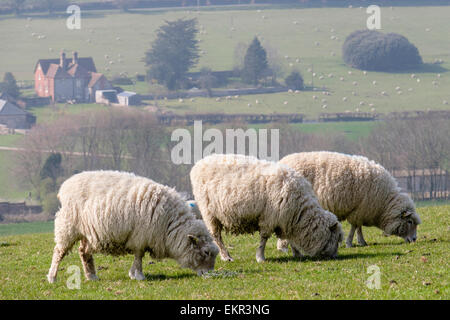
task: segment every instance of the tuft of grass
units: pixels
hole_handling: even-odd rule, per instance
[[[450,298],[449,284],[450,205],[420,207],[418,211],[423,221],[418,230],[418,242],[408,245],[401,238],[383,236],[382,231],[376,228],[363,228],[369,247],[339,248],[339,257],[335,260],[304,259],[300,261],[287,254],[276,251],[276,238],[271,238],[267,245],[266,262],[256,263],[255,252],[259,242],[259,235],[225,236],[225,241],[235,262],[224,262],[217,258],[216,267],[209,277],[199,277],[191,270],[181,269],[174,260],[154,261],[146,256],[143,263],[146,280],[138,281],[128,279],[128,272],[133,260],[131,255],[118,257],[96,254],[94,258],[100,281],[88,281],[81,279],[80,289],[69,289],[66,282],[73,280],[73,266],[78,267],[82,275],[82,266],[75,246],[71,253],[67,255],[61,263],[56,284],[47,283],[46,276],[51,261],[53,244],[53,233],[1,236],[0,241],[14,244],[14,246],[0,246],[0,299],[296,299],[439,299],[446,300]],[[380,270],[381,289],[369,289],[365,283],[373,273],[368,273],[374,264]],[[345,222],[344,226],[347,232],[350,226]]]

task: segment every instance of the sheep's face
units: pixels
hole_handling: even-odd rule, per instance
[[[196,272],[199,276],[205,273],[214,269],[216,257],[219,252],[218,248],[213,241],[210,236],[203,233],[189,233],[186,237],[185,242],[186,240],[186,251],[183,258],[181,262],[181,267],[189,268]]]
[[[320,256],[328,258],[333,258],[333,259],[337,258],[339,244],[343,241],[343,233],[341,224],[337,221],[335,221],[329,226],[328,239],[326,242],[319,255]]]
[[[308,242],[299,237],[297,238],[289,239],[289,244],[296,250],[312,257],[329,258],[337,258],[339,244],[342,242],[344,236],[341,225],[335,216],[329,212],[325,212],[330,217],[323,220],[318,221],[310,234]]]
[[[416,241],[417,237],[417,227],[421,222],[420,218],[416,212],[414,205],[411,199],[406,195],[402,194],[401,197],[403,198],[402,205],[396,207],[393,215],[393,219],[387,227],[385,231],[386,235],[395,235],[400,237],[404,239],[408,243]]]

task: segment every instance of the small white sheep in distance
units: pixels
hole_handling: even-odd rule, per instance
[[[375,226],[383,230],[386,235],[396,235],[403,238],[407,242],[412,242],[416,240],[416,230],[421,221],[415,209],[414,203],[407,194],[401,193],[396,181],[387,170],[380,165],[364,157],[324,151],[320,152],[309,152],[290,154],[279,161],[292,168],[307,179],[311,184],[323,208],[336,214],[340,221],[347,220],[352,226],[346,242],[347,247],[351,247],[354,234],[356,229],[359,245],[367,246],[362,233],[362,226]]]
[[[47,276],[49,282],[53,283],[56,279],[58,267],[63,258],[78,240],[81,241],[79,251],[86,278],[90,280],[98,280],[94,264],[93,253],[102,253],[115,255],[134,254],[134,262],[129,272],[130,279],[145,280],[142,270],[142,259],[146,251],[155,259],[173,258],[184,268],[191,268],[200,275],[213,269],[218,250],[206,228],[204,222],[195,218],[185,200],[173,189],[142,177],[129,173],[110,171],[92,171],[74,175],[63,183],[58,194],[61,205],[55,220],[55,245],[51,267]]]
[[[317,256],[336,257],[339,243],[343,237],[341,226],[335,215],[321,208],[308,181],[286,166],[273,162],[259,160],[255,157],[231,154],[223,155],[215,154],[204,158],[196,163],[192,169],[190,175],[194,196],[205,223],[219,248],[222,261],[233,261],[222,240],[221,229],[234,234],[254,233],[259,230],[260,236],[260,244],[256,252],[256,259],[259,263],[265,260],[264,252],[267,239],[274,233],[280,238],[285,239],[290,243],[294,256],[298,257],[303,253],[309,256]]]

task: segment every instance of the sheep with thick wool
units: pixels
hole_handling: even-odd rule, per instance
[[[48,281],[52,283],[56,280],[58,266],[63,258],[76,242],[80,240],[79,252],[86,278],[90,280],[97,280],[93,257],[93,253],[102,253],[115,255],[134,254],[134,262],[129,272],[130,279],[145,280],[142,270],[142,259],[146,251],[155,259],[174,258],[183,268],[190,268],[200,274],[213,269],[218,250],[203,222],[195,218],[185,200],[173,189],[142,177],[129,173],[110,171],[93,171],[76,174],[63,183],[58,194],[61,206],[55,220],[55,245],[52,262],[48,275]]]
[[[347,220],[352,226],[346,242],[346,247],[351,247],[355,231],[357,231],[358,243],[363,246],[367,245],[362,232],[362,226],[375,226],[383,230],[386,235],[396,235],[403,238],[407,242],[415,241],[417,225],[421,223],[413,202],[409,196],[401,191],[392,175],[383,167],[365,157],[338,153],[321,151],[322,152],[307,152],[291,154],[283,158],[279,162],[290,167],[307,179],[311,184],[322,207],[334,213],[340,221]],[[285,248],[287,244],[279,241],[278,245],[279,249]]]
[[[264,253],[266,242],[273,232],[280,238],[288,240],[291,245],[294,256],[298,256],[302,253],[311,256],[317,256],[336,257],[339,243],[343,238],[341,226],[336,216],[320,207],[309,182],[287,166],[246,156],[229,154],[225,155],[216,154],[206,157],[195,164],[190,174],[194,197],[201,213],[204,221],[219,248],[222,260],[233,261],[226,248],[221,237],[221,229],[236,234],[260,232],[260,244],[256,253],[256,259],[259,263],[265,260]]]

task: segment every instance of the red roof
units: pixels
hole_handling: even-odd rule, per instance
[[[47,74],[48,68],[49,70],[50,65],[54,64],[59,65],[60,63],[60,59],[39,59],[35,67],[34,71],[35,73],[38,66],[40,64],[44,74]],[[79,65],[89,72],[97,72],[93,59],[91,57],[88,57],[84,58],[78,58],[78,65]],[[67,68],[68,69],[69,69],[73,66],[72,59],[66,58]]]
[[[91,73],[91,79],[88,85],[89,88],[93,87],[103,76],[103,74],[99,73]]]

